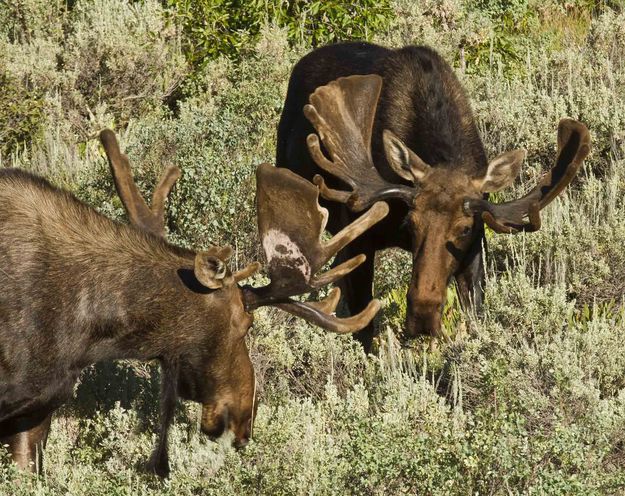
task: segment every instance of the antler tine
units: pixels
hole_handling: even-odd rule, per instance
[[[374,166],[371,154],[371,138],[376,108],[382,85],[382,78],[377,75],[357,75],[338,79],[316,89],[309,98],[310,103],[304,107],[303,112],[319,135],[311,134],[307,137],[307,143],[310,154],[319,167],[351,187],[352,191],[347,192],[329,188],[321,176],[316,176],[314,182],[319,188],[324,199],[347,204],[352,211],[359,212],[371,206],[375,201],[398,198],[410,204],[415,194],[415,189],[399,184],[389,183],[382,178]],[[321,149],[320,139],[331,158],[326,158]]]
[[[164,204],[175,183],[181,177],[181,171],[177,166],[169,165],[165,170],[161,176],[159,182],[152,195],[151,210],[153,216],[160,219],[163,219],[163,225],[165,215],[164,208]]]
[[[344,228],[326,243],[324,247],[324,263],[326,262],[348,244],[382,219],[388,214],[389,210],[388,204],[384,202],[376,202],[366,213]]]
[[[366,257],[364,254],[360,254],[337,266],[321,274],[314,276],[310,283],[311,288],[320,288],[336,281],[346,275],[366,261]]]
[[[127,156],[120,151],[118,142],[113,131],[106,129],[100,133],[100,139],[107,156],[117,191],[128,215],[132,224],[143,230],[164,238],[165,231],[164,202],[181,173],[179,168],[174,166],[167,167],[154,191],[152,199],[152,207],[149,208],[137,187],[135,183],[130,165]]]
[[[501,233],[516,233],[522,231],[532,232],[540,229],[541,225],[540,211],[562,192],[575,176],[579,170],[590,150],[591,140],[590,133],[585,125],[572,119],[561,119],[558,128],[558,154],[555,165],[540,181],[531,191],[521,198],[499,204],[493,204],[485,200],[468,200],[465,204],[465,210],[480,214],[484,222],[496,232]]]
[[[375,316],[379,310],[381,305],[379,299],[373,299],[364,310],[355,316],[344,318],[339,318],[325,313],[310,303],[298,302],[292,301],[288,303],[280,304],[274,306],[302,318],[311,323],[319,326],[329,331],[339,334],[347,334],[356,332],[367,326]]]
[[[260,270],[261,266],[260,262],[253,262],[244,268],[234,273],[233,276],[235,283],[237,283],[250,277]]]
[[[325,314],[330,314],[334,313],[339,302],[341,294],[341,291],[339,287],[334,287],[324,299],[316,302],[307,302],[306,304],[316,309]]]

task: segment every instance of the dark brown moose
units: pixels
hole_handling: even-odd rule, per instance
[[[413,252],[412,277],[407,297],[406,333],[410,338],[420,334],[439,335],[447,285],[455,276],[462,305],[474,304],[479,309],[483,298],[484,271],[483,267],[484,223],[500,234],[540,229],[540,210],[552,201],[572,180],[590,149],[590,136],[585,125],[570,119],[561,119],[558,129],[558,149],[554,168],[527,194],[519,199],[499,204],[489,203],[487,195],[510,186],[518,175],[526,151],[516,150],[504,153],[488,162],[466,95],[450,66],[432,48],[413,46],[393,50],[367,43],[345,43],[319,48],[301,59],[292,71],[285,104],[278,129],[277,166],[289,168],[318,185],[330,214],[329,231],[337,232],[358,213],[380,200],[388,201],[391,210],[385,219],[337,255],[337,264],[359,252],[366,255],[366,261],[341,281],[349,309],[357,313],[371,301],[374,257],[375,251],[390,247],[399,247]],[[372,345],[373,328],[372,324],[355,335],[368,351]]]
[[[268,264],[269,285],[259,288],[238,285],[261,267],[257,262],[232,274],[227,265],[230,247],[212,247],[200,253],[167,244],[164,237],[164,201],[180,172],[174,168],[167,169],[148,207],[135,186],[126,156],[120,153],[114,134],[104,130],[101,137],[115,177],[115,184],[133,225],[116,223],[40,177],[15,169],[0,169],[0,316],[0,441],[8,446],[15,461],[22,467],[39,468],[52,412],[72,396],[73,387],[83,368],[98,361],[126,358],[160,361],[163,369],[161,408],[162,426],[158,445],[151,459],[152,468],[158,475],[168,475],[167,431],[178,396],[202,403],[201,430],[214,438],[226,431],[233,432],[235,445],[244,446],[251,434],[255,404],[255,377],[244,338],[253,321],[253,309],[271,304],[336,333],[351,333],[367,325],[380,307],[375,300],[359,315],[343,320],[332,315],[339,298],[338,288],[321,302],[300,302],[291,298],[332,283],[363,262],[363,255],[321,274],[320,269],[334,254],[386,215],[389,207],[380,202],[325,244],[320,238],[329,214],[318,205],[318,189],[297,175],[265,164],[257,167],[257,200],[259,229]]]

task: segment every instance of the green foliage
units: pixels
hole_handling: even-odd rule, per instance
[[[476,10],[494,19],[500,20],[507,24],[509,28],[518,29],[523,28],[527,21],[531,2],[528,0],[473,0],[471,7]]]
[[[42,96],[40,92],[20,83],[17,79],[2,70],[0,66],[0,107],[0,157],[5,156],[25,145],[29,145],[41,134],[46,118]]]
[[[165,16],[164,10],[157,0],[134,2],[127,0],[84,0],[77,2],[69,10],[64,1],[21,0],[10,4],[6,11],[0,8],[0,51],[3,55],[2,72],[28,89],[43,105],[50,122],[50,130],[69,141],[92,138],[98,130],[114,123],[125,124],[131,118],[138,118],[169,103],[187,73],[186,62],[178,44],[176,29]]]
[[[384,314],[390,325],[394,328],[402,328],[405,319],[407,308],[407,304],[406,295],[408,288],[407,286],[402,286],[393,289],[388,293],[384,308]]]
[[[370,39],[373,34],[385,30],[392,12],[388,1],[360,0],[355,1],[335,0],[297,0],[293,1],[277,0],[254,0],[250,1],[234,0],[167,0],[166,4],[173,9],[173,14],[181,23],[185,37],[187,59],[195,66],[201,65],[221,55],[236,56],[255,43],[264,25],[273,24],[287,30],[289,42],[314,46],[337,41],[353,39]]]
[[[224,61],[207,65],[204,80],[200,83],[205,87],[220,87],[218,94],[191,100],[182,104],[177,119],[163,119],[158,116],[144,120],[141,126],[130,127],[128,153],[136,167],[139,184],[155,184],[165,164],[172,163],[179,165],[183,173],[171,197],[169,212],[170,237],[177,242],[196,247],[211,244],[230,244],[237,250],[237,258],[241,264],[258,256],[258,242],[253,227],[256,223],[253,199],[255,169],[259,163],[273,161],[273,124],[277,118],[284,81],[289,66],[272,63],[273,55],[258,52],[255,62],[244,61],[236,67]]]
[[[62,36],[63,28],[67,13],[67,2],[63,0],[0,0],[0,33],[12,42],[23,43],[30,43],[39,38],[58,38]]]
[[[535,32],[540,23],[538,11],[530,0],[474,0],[471,4],[476,10],[486,17],[487,21],[481,33],[476,36],[470,36],[464,39],[462,45],[462,62],[469,73],[481,73],[491,70],[508,74],[522,71],[524,59],[528,46],[528,34]]]
[[[623,7],[617,3],[585,0],[566,2],[557,1],[541,2],[534,0],[472,0],[468,3],[469,19],[476,24],[475,28],[465,32],[460,31],[459,49],[455,58],[457,64],[465,71],[472,74],[483,74],[489,72],[494,72],[499,75],[510,76],[527,73],[528,55],[533,51],[533,46],[549,46],[559,50],[583,46],[590,30],[592,16],[612,12]],[[466,13],[458,13],[458,22],[466,23]]]
[[[78,121],[87,118],[98,120],[97,124],[110,126],[112,121],[124,126],[130,118],[144,115],[167,101],[176,90],[186,71],[184,59],[177,45],[175,27],[168,23],[160,6],[155,0],[137,3],[126,1],[94,0],[89,2],[78,2],[71,11],[72,24],[61,56],[64,66],[73,70],[65,72],[72,85],[72,91],[67,90],[67,101],[62,103],[70,105],[74,113],[75,127],[87,135],[91,131],[79,128]]]
[[[389,325],[393,328],[400,329],[403,327],[406,316],[407,302],[406,296],[408,291],[408,286],[400,286],[394,288],[389,291],[385,299],[383,313],[383,320],[384,324]],[[457,291],[457,287],[452,283],[447,289],[446,302],[442,314],[442,319],[443,333],[445,338],[451,338],[453,334],[465,326],[464,320],[462,314],[459,297]]]

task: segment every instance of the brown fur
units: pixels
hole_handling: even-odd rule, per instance
[[[481,304],[483,279],[482,246],[485,241],[483,223],[469,217],[465,221],[472,226],[471,233],[460,242],[453,233],[444,232],[458,215],[464,217],[459,208],[460,195],[472,197],[476,188],[465,189],[468,178],[484,176],[487,168],[486,157],[466,94],[450,66],[433,50],[427,47],[409,46],[394,50],[371,44],[356,42],[321,47],[302,58],[293,69],[279,126],[276,166],[290,168],[309,180],[321,173],[330,188],[344,190],[345,185],[320,169],[311,157],[306,142],[307,135],[316,132],[302,110],[316,89],[342,77],[376,74],[382,77],[383,83],[378,103],[369,110],[375,113],[371,138],[371,153],[376,171],[385,181],[410,186],[408,181],[400,179],[389,164],[383,142],[383,130],[390,130],[411,150],[441,175],[441,181],[420,185],[419,192],[424,197],[412,206],[398,199],[389,201],[390,211],[388,217],[338,255],[337,264],[359,252],[367,255],[367,262],[342,280],[342,286],[350,311],[359,312],[372,299],[373,263],[375,251],[397,246],[413,253],[412,279],[408,293],[406,331],[411,336],[421,333],[436,335],[439,331],[444,291],[450,279],[456,277],[462,302],[467,306],[471,299],[478,308]],[[322,204],[330,210],[329,230],[339,231],[354,215],[348,208],[333,202]],[[369,351],[373,337],[373,325],[355,335]],[[459,181],[444,181],[453,175]]]
[[[250,436],[253,399],[253,371],[244,339],[253,317],[244,310],[242,290],[232,283],[215,292],[201,285],[194,274],[195,252],[175,247],[158,237],[108,219],[64,191],[54,188],[45,180],[18,170],[4,169],[0,173],[0,356],[0,437],[17,440],[27,429],[38,428],[53,411],[71,396],[74,384],[84,366],[98,361],[125,358],[144,360],[157,359],[169,366],[175,363],[173,380],[163,382],[183,397],[206,404],[213,415],[203,415],[202,430],[220,435],[219,418],[228,418],[222,428],[234,430],[237,444],[244,444]],[[14,451],[19,462],[24,455]]]
[[[460,303],[479,309],[483,298],[483,273],[484,223],[499,233],[531,232],[540,228],[540,210],[552,201],[573,179],[590,149],[590,135],[584,123],[566,118],[558,124],[558,153],[555,165],[530,192],[520,198],[499,204],[489,203],[487,195],[510,186],[517,176],[526,153],[523,149],[506,152],[487,162],[467,96],[451,67],[431,47],[409,46],[394,50],[371,44],[355,42],[321,47],[302,58],[293,69],[278,131],[277,166],[292,169],[305,178],[316,180],[330,212],[329,230],[339,231],[354,215],[379,200],[389,201],[390,210],[387,218],[337,256],[337,264],[359,252],[367,256],[367,261],[341,281],[351,312],[359,312],[372,298],[374,251],[395,246],[411,251],[413,258],[412,278],[407,296],[406,334],[411,337],[417,334],[439,335],[446,289],[451,279],[456,278]],[[356,335],[367,351],[371,348],[374,329],[371,325]]]
[[[320,242],[325,217],[317,202],[318,190],[294,173],[265,164],[257,168],[259,219],[261,233],[267,229],[302,242],[307,260],[297,260],[314,269],[303,278],[284,270],[295,262],[289,255],[269,265],[270,284],[259,289],[237,284],[260,268],[257,262],[232,275],[225,264],[233,250],[215,247],[199,253],[172,246],[165,241],[163,201],[179,173],[170,167],[155,192],[150,209],[135,187],[127,158],[121,153],[114,134],[106,129],[101,135],[120,194],[133,225],[127,226],[111,221],[69,194],[50,185],[47,181],[22,171],[7,169],[0,171],[0,292],[0,439],[7,442],[17,463],[33,462],[45,444],[51,413],[69,397],[82,368],[94,362],[121,358],[158,359],[162,366],[161,399],[161,430],[148,467],[158,475],[168,476],[167,437],[178,396],[203,403],[201,429],[213,438],[231,430],[236,447],[245,446],[251,434],[255,405],[255,376],[244,338],[253,321],[250,311],[264,305],[274,305],[334,332],[354,332],[369,324],[380,306],[375,300],[361,314],[344,320],[331,315],[338,298],[336,290],[327,301],[313,303],[291,300],[291,296],[303,294],[337,280],[363,261],[361,256],[337,270],[320,273],[320,269],[338,250],[385,216],[389,207],[380,203],[327,243]],[[271,199],[287,196],[300,206],[289,214],[271,211]],[[304,212],[318,212],[319,219],[308,216]],[[272,244],[264,243],[265,254]],[[283,245],[274,247],[284,253]]]
[[[419,333],[429,333],[440,328],[440,318],[446,299],[447,286],[452,275],[458,271],[462,259],[459,255],[465,253],[469,248],[473,237],[474,219],[472,215],[467,215],[463,208],[464,200],[469,197],[481,198],[481,192],[475,188],[466,175],[455,171],[433,169],[415,199],[413,208],[408,215],[407,221],[410,227],[414,252],[412,278],[408,293],[407,322],[408,330],[412,335]]]

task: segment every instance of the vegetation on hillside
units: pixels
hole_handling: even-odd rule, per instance
[[[452,296],[444,318],[449,341],[431,353],[424,342],[399,343],[410,259],[405,252],[389,251],[379,255],[376,291],[386,304],[378,323],[381,332],[376,356],[366,357],[351,338],[330,335],[272,309],[258,311],[249,337],[261,401],[252,442],[243,452],[234,451],[226,440],[214,444],[198,431],[198,407],[190,402],[180,406],[171,439],[172,477],[162,482],[140,471],[154,443],[157,418],[158,370],[154,364],[101,364],[84,372],[74,400],[55,415],[42,479],[18,472],[7,462],[0,466],[0,495],[295,494],[623,494],[625,490],[625,250],[625,14],[622,1],[558,0],[408,0],[343,2],[95,0],[0,0],[0,164],[37,171],[113,218],[125,218],[96,136],[102,127],[114,128],[135,167],[139,187],[149,192],[166,164],[177,164],[184,172],[169,201],[169,233],[175,243],[198,248],[225,242],[234,246],[233,269],[259,257],[253,201],[255,165],[274,158],[275,133],[291,66],[316,44],[347,38],[367,38],[386,45],[429,44],[450,60],[466,87],[489,156],[520,146],[529,150],[520,180],[501,200],[525,190],[554,162],[557,121],[566,115],[586,122],[593,136],[593,152],[571,187],[545,210],[540,232],[510,236],[488,233],[488,283],[485,310],[480,316],[462,313]]]

